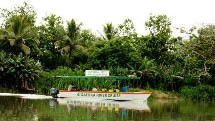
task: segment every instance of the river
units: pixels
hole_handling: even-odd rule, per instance
[[[198,102],[179,100],[156,100],[145,102],[125,102],[105,101],[91,100],[69,99],[70,98],[62,99],[54,99],[49,96],[37,95],[28,95],[0,93],[0,121],[215,121],[215,104],[210,102]]]

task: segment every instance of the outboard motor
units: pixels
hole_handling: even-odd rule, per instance
[[[50,90],[50,94],[53,98],[57,98],[57,94],[59,93],[57,89],[55,88],[51,88]]]

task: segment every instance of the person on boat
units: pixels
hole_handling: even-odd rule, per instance
[[[94,87],[93,86],[92,91],[98,91],[96,87]]]
[[[71,83],[68,88],[68,91],[71,91],[76,90],[76,86],[73,85],[73,83]]]

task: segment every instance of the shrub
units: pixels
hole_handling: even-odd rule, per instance
[[[215,99],[215,88],[213,86],[207,85],[200,85],[196,87],[183,87],[181,90],[182,95],[184,95],[184,97],[189,99],[201,101],[210,101],[214,99]]]

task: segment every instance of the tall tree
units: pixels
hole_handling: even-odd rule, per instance
[[[32,88],[32,81],[39,75],[41,67],[33,58],[32,60],[32,52],[35,52],[34,55],[38,55],[38,46],[39,42],[38,37],[38,33],[37,29],[35,25],[35,20],[36,14],[32,6],[25,2],[23,6],[14,7],[12,10],[5,9],[1,9],[1,17],[3,18],[3,22],[1,27],[0,30],[0,45],[1,53],[5,55],[3,57],[1,54],[1,66],[0,68],[1,72],[0,81],[11,87],[15,87],[18,89],[25,89],[29,90],[29,88]]]
[[[105,23],[107,24],[103,25],[103,30],[104,34],[105,34],[103,38],[109,40],[114,38],[116,34],[116,29],[112,23]]]
[[[26,2],[24,2],[22,6],[17,6],[10,10],[6,8],[0,8],[1,14],[1,18],[3,18],[3,21],[2,26],[6,28],[8,27],[6,26],[10,26],[10,21],[8,20],[14,17],[12,16],[17,16],[26,17],[29,19],[26,22],[32,26],[34,26],[36,18],[36,13],[33,6]]]
[[[118,25],[117,30],[117,32],[118,36],[123,37],[127,37],[132,38],[137,36],[136,29],[135,29],[133,21],[131,19],[127,18],[128,19],[125,19],[123,23]]]
[[[75,51],[78,52],[76,51],[83,53],[83,54],[87,54],[87,53],[86,49],[82,46],[82,43],[80,35],[81,33],[81,29],[82,23],[77,24],[75,20],[73,18],[71,21],[67,23],[66,37],[65,35],[64,38],[64,42],[63,40],[61,44],[62,48],[62,51],[68,54],[67,61],[68,66],[71,66],[72,63],[71,58],[72,60],[72,56]]]
[[[38,37],[37,30],[34,24],[35,20],[35,15],[36,15],[32,7],[26,3],[24,3],[24,6],[18,7],[16,7],[12,10],[2,9],[2,10],[1,14],[4,19],[4,22],[1,29],[0,30],[0,40],[2,46],[1,47],[4,51],[8,51],[14,53],[18,55],[21,52],[26,53],[24,54],[29,55],[31,51],[30,48],[38,50],[37,45],[38,47],[39,42]]]
[[[43,18],[44,22],[39,28],[40,41],[41,41],[40,45],[39,47],[41,51],[43,51],[40,56],[41,64],[47,68],[50,69],[54,69],[58,66],[62,65],[64,63],[62,59],[61,52],[60,53],[61,48],[59,44],[57,44],[62,42],[60,41],[63,41],[65,34],[66,34],[63,26],[63,22],[61,17],[54,14],[50,14],[52,15],[46,16],[47,17]]]
[[[195,77],[198,77],[198,83],[203,84],[203,83],[213,85],[215,85],[215,53],[214,55],[215,47],[215,43],[214,45],[215,39],[214,33],[215,31],[215,25],[211,24],[206,24],[199,28],[194,28],[196,29],[190,32],[189,31],[190,36],[189,40],[183,42],[182,49],[185,54],[184,55],[185,60],[190,70],[194,70],[191,72],[195,73]]]
[[[139,65],[140,63],[140,56],[136,49],[129,43],[128,38],[116,38],[108,41],[98,41],[90,48],[91,52],[91,54],[89,58],[89,62],[92,68],[97,69],[106,69],[118,67],[123,68],[127,68],[129,63],[130,66]]]
[[[35,49],[39,49],[37,48],[39,43],[38,36],[37,32],[35,27],[32,27],[27,23],[28,19],[27,17],[15,16],[13,16],[9,21],[7,27],[8,28],[2,29],[0,31],[1,43],[6,43],[4,44],[1,45],[5,45],[7,42],[9,45],[13,47],[7,48],[9,46],[5,46],[1,47],[2,49],[6,51],[10,51],[18,55],[18,53],[23,52],[27,55],[29,55],[31,51],[30,48],[30,46],[34,48]]]
[[[151,58],[152,59],[156,59],[157,62],[163,63],[165,59],[165,54],[172,49],[171,47],[172,42],[170,38],[171,38],[171,34],[172,32],[170,26],[171,26],[171,22],[167,16],[165,15],[157,15],[159,16],[150,15],[149,20],[145,22],[146,28],[149,30],[150,34],[149,33],[150,38],[148,38],[145,40],[147,49],[146,47],[145,55]]]

